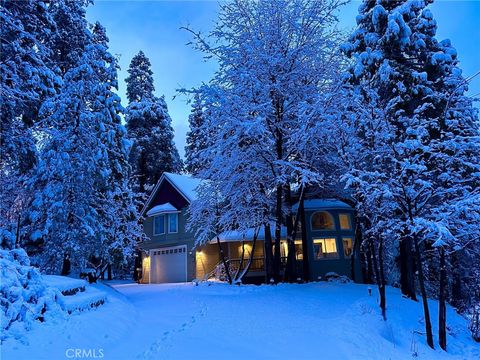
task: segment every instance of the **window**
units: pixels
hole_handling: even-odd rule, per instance
[[[345,257],[349,257],[352,255],[353,251],[353,242],[352,238],[348,237],[343,237],[343,243],[344,255]]]
[[[334,230],[335,228],[333,218],[331,214],[325,211],[321,211],[323,212],[315,212],[312,216],[311,222],[312,228],[312,230]]]
[[[303,252],[302,241],[300,240],[295,240],[294,245],[295,243],[295,250],[296,260],[303,260]]]
[[[165,232],[165,219],[164,215],[159,215],[154,217],[154,235],[158,235],[166,233]]]
[[[338,258],[338,255],[336,243],[336,238],[323,238],[321,239],[314,239],[313,242],[315,259]]]
[[[350,215],[348,214],[339,214],[340,226],[341,230],[351,230],[352,228],[350,217]]]
[[[178,231],[178,214],[176,213],[172,213],[174,214],[168,214],[168,225],[169,223],[168,232],[171,233],[177,233]]]

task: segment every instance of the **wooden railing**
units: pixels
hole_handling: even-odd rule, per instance
[[[265,259],[262,257],[252,258],[252,263],[250,267],[249,271],[264,271],[265,269]],[[230,259],[226,261],[229,263],[230,271],[238,269],[240,265],[241,259]],[[287,261],[287,257],[281,257],[281,269],[283,270],[286,266]],[[242,269],[243,269],[248,265],[249,259],[247,259],[249,258],[243,259],[242,265]]]

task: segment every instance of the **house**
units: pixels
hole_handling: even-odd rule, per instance
[[[164,173],[152,192],[142,211],[144,231],[149,239],[141,244],[143,254],[142,271],[142,283],[153,283],[185,282],[197,279],[205,279],[212,275],[220,264],[217,240],[219,241],[228,259],[229,266],[234,269],[241,265],[242,240],[245,240],[245,253],[244,266],[252,250],[253,229],[244,235],[233,231],[213,235],[211,240],[203,246],[195,247],[194,233],[186,230],[188,204],[196,199],[196,190],[201,180],[189,176]],[[299,271],[303,268],[304,254],[308,251],[310,279],[315,281],[329,272],[334,272],[351,277],[353,264],[356,280],[361,281],[361,267],[358,254],[353,259],[351,255],[359,253],[354,247],[354,234],[355,224],[354,209],[345,203],[335,199],[310,199],[304,201],[307,249],[302,248],[301,232],[297,234],[295,241],[295,255]],[[264,231],[259,232],[247,280],[264,280]],[[281,249],[282,263],[285,262],[288,252],[286,241],[286,228],[281,229]]]

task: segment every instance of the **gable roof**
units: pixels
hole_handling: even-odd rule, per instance
[[[163,181],[168,181],[185,199],[189,203],[197,199],[196,189],[201,183],[202,179],[192,177],[188,175],[183,175],[164,172],[152,191],[143,208],[140,215],[143,216],[146,210],[155,196]]]

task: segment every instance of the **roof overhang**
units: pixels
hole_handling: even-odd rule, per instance
[[[146,213],[147,216],[153,216],[162,214],[175,213],[179,213],[180,211],[171,204],[167,202],[163,204],[157,205],[152,208],[148,211]]]

